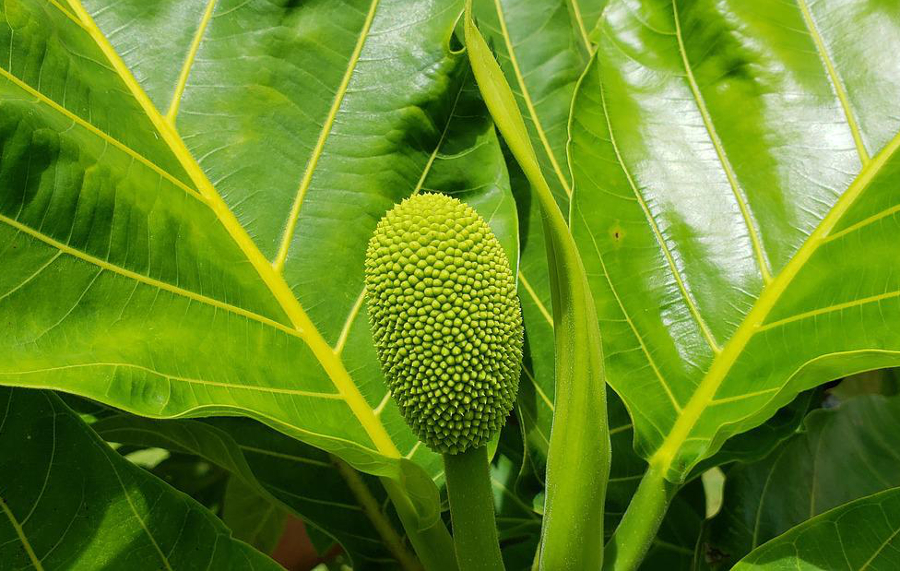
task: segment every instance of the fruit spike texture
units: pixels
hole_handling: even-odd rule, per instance
[[[456,199],[440,194],[419,194],[405,200],[382,217],[369,244],[366,259],[367,305],[377,351],[388,385],[401,412],[419,439],[436,452],[454,454],[486,444],[503,424],[514,403],[518,385],[523,342],[523,324],[513,276],[506,255],[487,223],[470,207]]]

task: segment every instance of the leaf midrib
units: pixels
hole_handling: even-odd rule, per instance
[[[252,265],[318,360],[379,452],[388,458],[400,458],[400,453],[384,426],[376,416],[350,377],[343,363],[327,343],[309,318],[281,275],[275,271],[208,179],[178,134],[159,112],[79,0],[68,0],[70,6],[87,31],[146,114],[219,220]]]
[[[900,131],[890,142],[865,166],[823,219],[785,266],[762,291],[758,299],[720,353],[716,357],[666,438],[650,459],[650,464],[658,467],[668,473],[682,445],[724,381],[726,376],[749,342],[761,329],[770,313],[793,280],[820,246],[827,241],[829,234],[872,181],[881,169],[900,147]]]

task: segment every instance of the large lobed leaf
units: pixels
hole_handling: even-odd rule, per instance
[[[4,569],[128,569],[132,570],[189,569],[278,570],[280,566],[243,542],[235,540],[223,523],[204,507],[120,456],[98,437],[58,397],[48,392],[4,388],[0,388],[0,495],[0,561]]]
[[[727,438],[758,425],[803,390],[848,373],[885,366],[900,360],[900,339],[891,324],[900,317],[895,236],[898,231],[897,185],[900,180],[900,119],[894,110],[900,87],[894,79],[900,71],[900,13],[878,0],[830,2],[611,0],[596,34],[598,50],[579,87],[573,109],[570,149],[576,187],[572,226],[588,271],[601,322],[610,383],[622,397],[634,420],[637,450],[672,481],[681,481],[699,462],[715,453]]]
[[[53,388],[83,395],[141,415],[164,418],[221,414],[252,416],[296,438],[332,452],[368,473],[400,477],[408,457],[434,477],[440,469],[439,457],[418,444],[388,397],[372,347],[362,304],[362,263],[366,241],[380,216],[404,195],[429,190],[463,194],[489,221],[511,255],[517,250],[516,220],[503,158],[492,124],[475,91],[465,56],[451,49],[450,36],[462,5],[456,1],[297,3],[226,0],[188,4],[178,1],[58,2],[8,0],[0,10],[0,317],[7,325],[0,336],[1,384]]]

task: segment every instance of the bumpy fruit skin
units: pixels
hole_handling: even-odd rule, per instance
[[[369,243],[366,259],[367,305],[377,351],[388,385],[406,421],[420,439],[435,452],[454,454],[483,445],[501,428],[514,403],[518,385],[523,342],[522,318],[514,280],[506,255],[487,223],[469,206],[452,197],[436,194],[419,194],[403,201],[383,217]]]

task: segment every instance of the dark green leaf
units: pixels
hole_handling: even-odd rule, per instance
[[[48,392],[0,388],[0,463],[0,565],[5,569],[121,569],[150,571],[192,569],[281,569],[278,565],[243,542],[233,539],[226,526],[205,508],[128,461],[110,448],[57,397]]]
[[[849,571],[865,571],[888,570],[900,568],[900,488],[895,488],[842,505],[802,524],[757,549],[734,567],[734,571],[812,571],[845,569]]]
[[[723,510],[708,523],[704,549],[713,568],[726,568],[758,546],[810,518],[855,499],[900,485],[900,455],[897,451],[896,437],[900,432],[900,397],[862,396],[843,403],[836,409],[815,411],[806,419],[806,433],[798,435],[760,462],[736,466],[727,472]]]
[[[251,486],[244,483],[238,478],[230,478],[226,490],[222,518],[232,531],[235,537],[255,547],[262,552],[271,554],[277,545],[284,529],[286,513],[282,507],[268,498],[261,495]]]
[[[339,541],[358,569],[377,568],[387,561],[397,565],[390,551],[391,542],[398,542],[402,550],[400,557],[410,557],[396,532],[397,522],[389,510],[384,490],[376,478],[360,475],[349,469],[342,471],[334,457],[247,419],[226,418],[203,420],[171,420],[161,421],[120,414],[97,422],[92,426],[103,437],[112,441],[159,446],[196,455],[227,470],[245,486],[267,501],[295,514]]]

